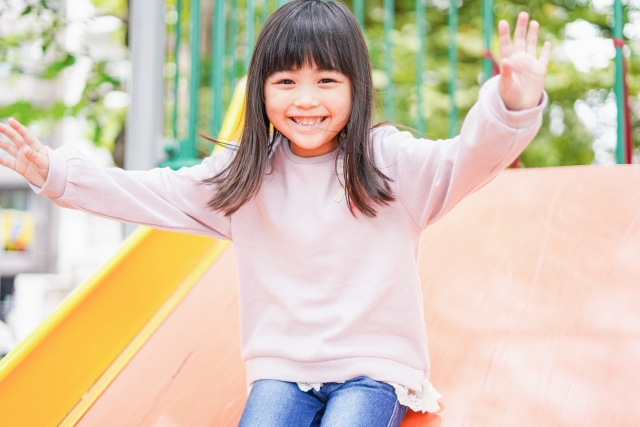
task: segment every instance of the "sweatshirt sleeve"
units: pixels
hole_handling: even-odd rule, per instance
[[[455,206],[462,198],[485,185],[516,159],[536,134],[542,124],[542,112],[547,102],[547,96],[545,92],[539,105],[531,109],[519,111],[508,111],[498,92],[498,76],[491,79],[481,88],[478,101],[471,109],[463,123],[460,135],[448,140],[433,141],[415,138],[408,132],[400,132],[393,127],[385,127],[378,132],[383,162],[388,175],[393,181],[392,185],[396,196],[420,229],[439,219]]]
[[[226,149],[203,160],[201,164],[176,171],[169,168],[158,168],[147,171],[127,171],[117,168],[100,168],[93,163],[76,147],[66,146],[55,151],[48,149],[50,164],[49,176],[41,188],[31,185],[34,191],[47,197],[59,206],[83,211],[110,219],[138,224],[161,229],[205,235],[217,238],[231,239],[231,220],[221,212],[208,208],[207,203],[214,193],[214,187],[203,184],[202,180],[213,177],[231,160],[233,149]]]

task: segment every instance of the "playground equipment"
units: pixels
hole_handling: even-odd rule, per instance
[[[213,136],[218,135],[227,99],[240,76],[246,74],[256,35],[271,11],[287,2],[282,0],[224,0],[214,2],[211,19],[213,23],[210,44],[211,48],[209,69],[211,81],[208,85],[210,98],[210,112],[205,125],[199,125]],[[175,142],[167,147],[170,158],[165,164],[174,167],[191,164],[198,158],[197,134],[201,103],[201,59],[201,37],[189,37],[190,63],[187,131],[182,139],[179,134],[179,62],[181,41],[184,36],[183,16],[188,16],[191,36],[200,34],[202,16],[200,0],[175,0],[175,23],[168,26],[170,44],[169,57],[176,69],[170,89],[174,100],[171,116],[171,136]],[[625,61],[622,49],[625,43],[622,33],[623,25],[623,12],[621,0],[614,0],[614,22],[612,30],[613,41],[616,49],[614,91],[616,95],[618,124],[616,158],[618,163],[631,163],[632,145],[631,125]],[[425,84],[423,77],[427,60],[426,29],[427,0],[415,0],[416,32],[417,43],[415,69],[415,100],[417,113],[413,123],[402,123],[413,128],[424,134],[426,127],[426,120],[423,114],[425,101],[422,89]],[[383,69],[389,84],[382,94],[386,119],[395,119],[394,112],[395,98],[392,54],[394,43],[392,38],[395,22],[396,1],[392,0],[382,0],[384,60]],[[484,54],[482,65],[484,79],[496,74],[498,65],[492,53],[492,36],[494,32],[494,0],[481,0],[481,5]],[[450,0],[448,11],[449,42],[448,51],[449,72],[448,85],[448,98],[453,101],[455,95],[458,63],[458,0]],[[365,30],[365,0],[354,0],[349,3],[358,22]],[[449,102],[449,137],[458,134],[458,112],[455,102]]]
[[[408,414],[403,427],[476,426],[603,426],[630,427],[640,425],[640,407],[635,403],[640,391],[640,361],[638,351],[640,291],[638,287],[640,247],[640,189],[620,184],[640,179],[640,166],[584,167],[510,170],[469,198],[424,233],[419,268],[423,285],[425,320],[429,331],[433,384],[444,396],[440,414]],[[0,424],[14,427],[83,426],[236,426],[246,398],[245,370],[241,360],[235,258],[227,242],[191,235],[140,228],[124,243],[120,251],[64,301],[48,319],[0,363]],[[220,133],[231,140],[241,120],[243,89],[241,82]]]
[[[419,264],[432,359],[432,383],[444,395],[442,412],[432,415],[410,413],[402,426],[473,426],[640,426],[640,411],[635,401],[640,392],[640,362],[637,356],[637,338],[640,334],[638,286],[640,246],[640,190],[621,184],[640,179],[640,166],[623,166],[614,168],[582,167],[507,171],[487,187],[464,200],[453,212],[425,232]],[[200,237],[140,228],[111,260],[78,288],[43,324],[0,363],[0,424],[11,426],[160,426],[199,425],[232,426],[237,423],[246,397],[244,369],[240,356],[235,260],[226,242]],[[242,84],[232,100],[218,137],[234,140],[242,118]],[[189,130],[195,139],[195,120]]]

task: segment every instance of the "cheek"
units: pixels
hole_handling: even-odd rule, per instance
[[[350,80],[349,83],[341,88],[341,91],[337,94],[337,98],[335,102],[336,107],[340,108],[340,116],[342,120],[347,121],[350,115],[352,107],[352,88]]]
[[[347,94],[343,94],[337,97],[333,100],[331,104],[333,105],[334,111],[334,116],[338,117],[343,120],[347,120],[350,115],[351,110],[352,106],[351,94],[349,93]]]
[[[273,122],[278,120],[282,120],[283,115],[286,109],[286,102],[280,94],[280,96],[276,93],[265,91],[265,108],[268,118]]]
[[[272,123],[276,120],[279,116],[277,108],[277,105],[274,105],[273,98],[265,97],[265,108],[267,116]]]

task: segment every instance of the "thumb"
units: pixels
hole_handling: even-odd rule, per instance
[[[513,84],[513,70],[512,65],[508,59],[504,59],[501,64],[500,76],[499,85],[499,90],[502,96],[507,94]]]
[[[500,71],[501,79],[502,81],[509,86],[510,86],[512,78],[512,70],[513,72],[512,66],[509,60],[508,59],[504,59],[501,64],[501,73]]]

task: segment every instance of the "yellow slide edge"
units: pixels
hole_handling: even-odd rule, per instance
[[[226,247],[226,243],[205,237],[150,229],[141,227],[127,238],[115,255],[65,299],[48,318],[8,355],[0,363],[0,411],[3,415],[3,424],[17,425],[57,426],[62,419],[75,422],[80,418],[182,299],[204,271]],[[239,141],[243,123],[245,78],[236,89],[218,139],[224,142]]]
[[[247,77],[243,77],[237,84],[235,89],[226,115],[222,125],[220,133],[217,138],[221,143],[239,142],[241,135],[244,122],[245,94],[246,90]],[[215,152],[222,147],[217,146],[214,152]]]
[[[0,371],[4,374],[0,383],[0,411],[3,415],[3,425],[20,426],[57,426],[81,400],[86,391],[90,389],[142,329],[201,262],[202,258],[221,242],[211,238],[164,231],[143,229],[124,244],[122,249],[66,300],[17,348],[7,357],[11,357],[6,363],[0,362]]]
[[[0,384],[20,365],[23,360],[37,348],[62,322],[71,313],[91,294],[93,289],[101,284],[100,278],[105,276],[122,262],[134,249],[140,245],[152,230],[145,227],[138,227],[122,244],[116,253],[82,284],[71,292],[56,309],[53,313],[49,316],[28,336],[0,361]]]
[[[81,400],[58,426],[63,427],[75,426],[126,366],[161,325],[187,295],[211,266],[228,246],[229,241],[220,241],[203,259],[185,281],[161,307],[99,379],[84,395]]]

